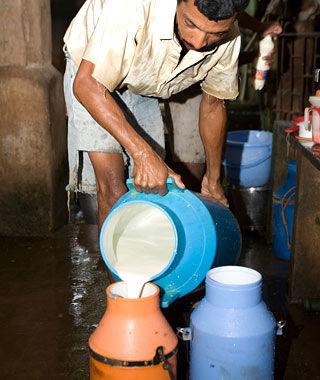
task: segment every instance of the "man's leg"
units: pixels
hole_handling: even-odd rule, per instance
[[[124,163],[122,154],[118,153],[88,152],[89,157],[93,167],[96,179],[96,185],[98,208],[98,228],[100,234],[101,227],[115,202],[127,191],[124,181]],[[109,281],[110,284],[116,282],[110,270],[106,268]]]
[[[98,223],[99,231],[110,210],[114,204],[127,190],[124,181],[124,168],[123,155],[119,153],[89,152],[88,153],[95,173],[98,205]]]
[[[120,196],[126,192],[126,188],[124,182],[124,166],[123,151],[119,143],[100,126],[95,122],[85,108],[78,102],[73,93],[73,82],[77,71],[77,67],[74,62],[70,59],[69,54],[65,50],[67,59],[66,70],[64,77],[64,90],[68,116],[68,136],[69,182],[67,189],[70,191],[93,195],[97,192],[98,208],[98,222],[99,232],[105,218],[113,205]],[[107,268],[107,272],[110,283],[114,282],[111,272]]]
[[[171,112],[168,118],[169,128],[172,128],[169,135],[171,142],[170,146],[173,162],[173,169],[177,171],[182,177],[183,181],[189,189],[200,192],[201,188],[201,184],[205,169],[205,158],[203,145],[199,133],[199,108],[202,95],[201,88],[197,85],[189,88],[183,92],[173,96],[169,102],[169,107],[166,107],[166,112]]]
[[[202,181],[205,171],[205,163],[174,162],[172,165],[173,170],[180,174],[183,182],[189,190],[197,192],[201,192],[201,185]]]

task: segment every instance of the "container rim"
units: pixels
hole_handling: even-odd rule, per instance
[[[257,143],[253,144],[249,142],[243,142],[232,140],[231,137],[237,133],[242,132],[258,132],[263,133],[272,137],[272,133],[273,132],[268,131],[252,130],[241,130],[239,131],[232,131],[228,132],[227,136],[226,143],[230,145],[242,146],[246,146],[244,147],[249,148],[265,147],[273,145],[272,144],[272,138],[270,142],[265,142]]]
[[[128,201],[118,206],[113,208],[104,222],[101,229],[99,239],[99,243],[101,255],[106,265],[111,271],[114,274],[119,278],[120,278],[118,273],[111,264],[106,254],[104,241],[105,237],[105,232],[107,228],[108,223],[115,213],[128,206],[138,204],[144,205],[148,205],[154,208],[156,208],[164,214],[169,222],[172,228],[174,237],[174,248],[172,252],[172,255],[166,267],[160,272],[155,275],[148,280],[152,281],[161,276],[170,266],[175,258],[177,253],[178,241],[178,235],[176,227],[171,217],[166,210],[162,207],[152,202],[143,200],[131,200],[133,201]]]
[[[139,302],[139,301],[159,296],[160,292],[160,291],[159,287],[155,284],[151,282],[148,282],[144,284],[141,296],[136,298],[131,298],[125,297],[121,295],[122,288],[126,287],[126,285],[124,281],[121,281],[110,284],[106,289],[106,292],[108,297],[112,299],[116,298],[120,298],[125,300],[127,302]],[[111,289],[115,287],[121,288],[117,291],[119,292],[114,291],[114,293]],[[148,288],[150,289],[145,296],[143,293],[148,290]]]
[[[228,286],[232,287],[236,286],[247,287],[251,287],[254,285],[259,285],[262,280],[262,275],[257,271],[253,269],[241,266],[223,266],[221,267],[213,268],[207,273],[206,277],[206,281],[212,283],[222,286]]]

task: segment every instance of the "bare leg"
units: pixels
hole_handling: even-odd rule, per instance
[[[175,169],[182,177],[182,179],[187,188],[194,191],[199,192],[200,192],[201,188],[201,184],[205,169],[205,164],[199,163],[190,163],[180,162],[176,162],[172,164],[173,169]]]
[[[116,201],[127,191],[124,181],[124,164],[122,154],[116,153],[88,152],[91,162],[93,166],[96,178],[98,209],[98,226],[100,231],[102,224]]]
[[[122,154],[114,153],[88,152],[91,162],[93,166],[96,178],[97,197],[98,205],[98,224],[99,234],[102,225],[110,210],[114,204],[127,190],[124,181],[124,164]],[[111,273],[107,268],[107,273],[110,284],[116,282]]]

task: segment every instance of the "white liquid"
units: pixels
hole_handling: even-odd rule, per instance
[[[118,269],[117,272],[118,270],[119,277],[123,280],[126,285],[126,298],[134,299],[135,298],[140,298],[143,291],[144,286],[151,278],[146,276],[140,275],[136,275],[129,272],[123,272]]]
[[[113,253],[112,260],[113,266],[121,279],[127,285],[127,298],[140,298],[144,285],[151,279],[166,268],[170,261],[175,247],[175,240],[173,228],[167,216],[160,210],[154,206],[139,204],[137,205],[130,205],[121,210],[118,215],[111,219],[109,231],[110,237],[106,236],[108,252]]]

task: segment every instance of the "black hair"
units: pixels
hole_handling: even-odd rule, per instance
[[[250,0],[178,0],[178,2],[185,1],[193,1],[198,10],[211,21],[215,21],[224,20],[230,18],[239,14],[243,12],[247,6]]]

